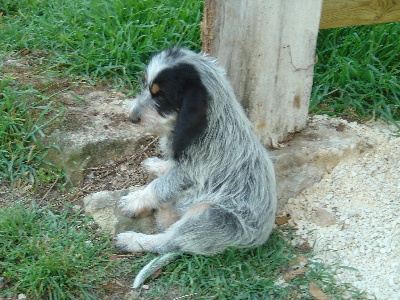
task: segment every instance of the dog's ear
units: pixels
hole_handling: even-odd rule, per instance
[[[176,125],[173,136],[172,148],[175,159],[179,159],[185,149],[187,149],[191,144],[196,142],[203,134],[207,126],[207,106],[208,94],[204,85],[199,81],[197,83],[192,82],[184,87],[182,102],[179,111]]]

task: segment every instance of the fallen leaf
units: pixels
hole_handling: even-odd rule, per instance
[[[282,225],[287,224],[290,219],[290,214],[285,215],[287,216],[276,217],[275,222],[278,226]]]
[[[308,270],[308,268],[302,268],[300,269],[296,269],[291,271],[283,276],[283,278],[286,282],[290,281],[296,277],[305,274]]]
[[[341,132],[343,132],[346,126],[344,123],[341,123],[336,126],[336,131]]]
[[[329,106],[329,105],[325,103],[321,103],[316,106],[319,108],[324,108]]]
[[[308,261],[309,260],[305,257],[300,255],[300,256],[295,257],[289,264],[291,266],[298,266],[302,267],[306,265],[307,265]]]
[[[296,250],[302,253],[307,253],[311,252],[312,248],[306,240],[305,242],[297,246],[296,245]]]
[[[135,254],[112,254],[109,258],[109,260],[121,260],[126,258],[137,257]]]
[[[113,260],[111,261],[116,260],[120,260],[124,258],[119,255],[115,254],[112,255],[109,257],[109,260]]]
[[[154,279],[158,277],[162,274],[162,268],[159,269],[151,275],[151,278]]]
[[[117,287],[115,283],[113,282],[107,282],[107,283],[102,285],[103,288],[110,290],[116,289]]]
[[[309,290],[311,295],[313,296],[315,300],[329,300],[329,299],[325,293],[315,284],[314,283],[310,283],[310,290]]]

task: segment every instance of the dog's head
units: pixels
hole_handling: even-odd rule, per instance
[[[147,68],[143,83],[144,85],[141,94],[134,100],[130,115],[130,120],[135,123],[140,123],[146,126],[151,133],[161,136],[172,134],[172,149],[174,157],[177,158],[194,142],[201,137],[207,127],[207,105],[209,97],[207,90],[201,79],[201,74],[199,70],[196,66],[197,62],[202,59],[202,55],[190,51],[182,48],[174,48],[160,52],[155,55],[151,60]]]

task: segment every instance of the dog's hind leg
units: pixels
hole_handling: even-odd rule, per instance
[[[171,250],[197,254],[210,255],[224,251],[228,246],[239,246],[245,238],[245,231],[241,222],[235,214],[218,205],[210,203],[202,203],[194,206],[187,211],[179,221],[172,225],[169,229],[172,236],[164,247]]]
[[[202,203],[192,207],[184,214],[182,218],[167,229],[164,233],[153,235],[146,235],[141,233],[131,232],[120,233],[116,238],[116,246],[122,250],[132,252],[141,252],[145,251],[152,252],[165,253],[163,255],[154,259],[143,268],[136,277],[132,287],[138,288],[142,283],[158,269],[166,265],[177,257],[183,252],[198,254],[209,255],[224,251],[227,247],[237,245],[242,241],[247,240],[244,235],[244,230],[238,218],[232,213],[217,205],[209,203]]]
[[[234,214],[215,204],[205,202],[196,205],[192,207],[184,214],[180,220],[175,223],[164,232],[156,235],[146,235],[141,233],[131,232],[125,232],[118,235],[115,239],[116,245],[119,249],[130,252],[154,252],[158,253],[183,252],[198,254],[209,255],[221,252],[229,246],[237,246],[243,242],[250,243],[250,240],[246,239],[245,233],[242,225],[240,221]]]

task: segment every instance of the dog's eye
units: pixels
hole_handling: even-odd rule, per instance
[[[168,98],[166,94],[161,90],[159,85],[157,83],[153,83],[149,88],[152,98],[155,104],[160,115],[165,116],[172,112],[173,111],[177,112],[180,110],[175,107],[175,106]]]

